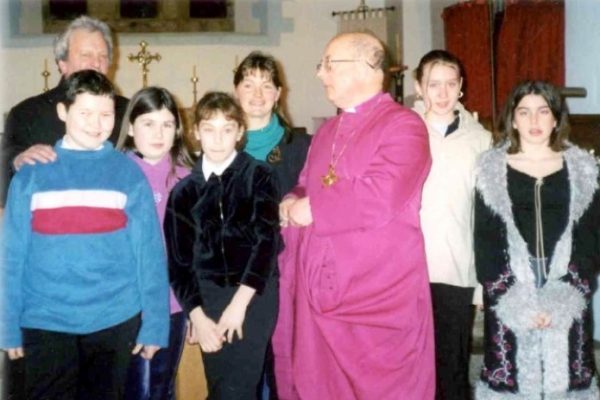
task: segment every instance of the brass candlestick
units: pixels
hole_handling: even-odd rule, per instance
[[[48,78],[51,74],[48,70],[47,63],[47,59],[44,59],[44,69],[41,74],[44,80],[44,84],[43,91],[45,92],[49,90],[48,82]]]
[[[141,50],[135,55],[131,54],[130,53],[128,57],[131,62],[135,61],[142,66],[142,79],[144,89],[147,85],[148,65],[155,59],[158,63],[161,59],[161,55],[157,53],[153,54],[148,53],[146,49],[148,45],[146,41],[141,41],[139,45],[141,46]]]
[[[191,79],[190,79],[193,85],[193,106],[196,104],[197,100],[197,84],[199,79],[198,78],[196,74],[196,65],[194,65],[193,68],[193,74]]]

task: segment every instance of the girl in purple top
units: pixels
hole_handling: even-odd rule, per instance
[[[162,226],[169,193],[172,187],[182,178],[189,174],[189,169],[193,164],[192,157],[186,148],[180,115],[173,97],[167,90],[157,87],[148,87],[137,92],[130,101],[124,117],[117,148],[127,151],[132,160],[142,169],[152,188],[157,212]],[[182,350],[185,333],[186,319],[171,290],[170,297],[170,336],[168,348],[161,349],[152,360],[147,360],[138,354],[132,360],[128,376],[125,398],[129,400],[175,399],[174,388],[175,374]]]

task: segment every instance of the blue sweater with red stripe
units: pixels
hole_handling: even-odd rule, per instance
[[[0,348],[14,348],[22,345],[20,328],[30,328],[77,334],[87,334],[111,327],[142,313],[142,323],[137,343],[167,346],[169,321],[168,284],[165,251],[151,190],[144,175],[134,162],[107,143],[98,151],[79,151],[62,148],[60,140],[55,147],[58,158],[53,163],[24,166],[11,181],[3,222],[1,247]]]

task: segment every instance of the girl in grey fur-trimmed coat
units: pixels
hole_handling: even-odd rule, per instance
[[[507,102],[501,125],[501,144],[482,155],[478,163],[475,208],[475,254],[478,279],[483,286],[485,320],[484,365],[476,390],[476,399],[546,399],[600,399],[594,361],[590,301],[599,259],[600,227],[600,196],[598,188],[598,166],[593,157],[567,141],[568,128],[566,106],[555,87],[544,82],[529,81],[516,86]]]

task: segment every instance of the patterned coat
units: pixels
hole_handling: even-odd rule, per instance
[[[511,201],[508,191],[506,145],[484,153],[479,161],[477,174],[475,212],[475,258],[478,279],[483,286],[485,321],[484,365],[476,391],[476,399],[600,399],[595,376],[590,301],[599,257],[600,197],[598,189],[598,167],[592,156],[575,146],[569,146],[563,155],[568,174],[569,207],[566,225],[556,244],[549,266],[548,280],[543,287],[536,289],[534,274],[529,266],[529,250],[515,223]],[[541,311],[551,316],[551,327],[544,329],[532,329],[532,321]]]

